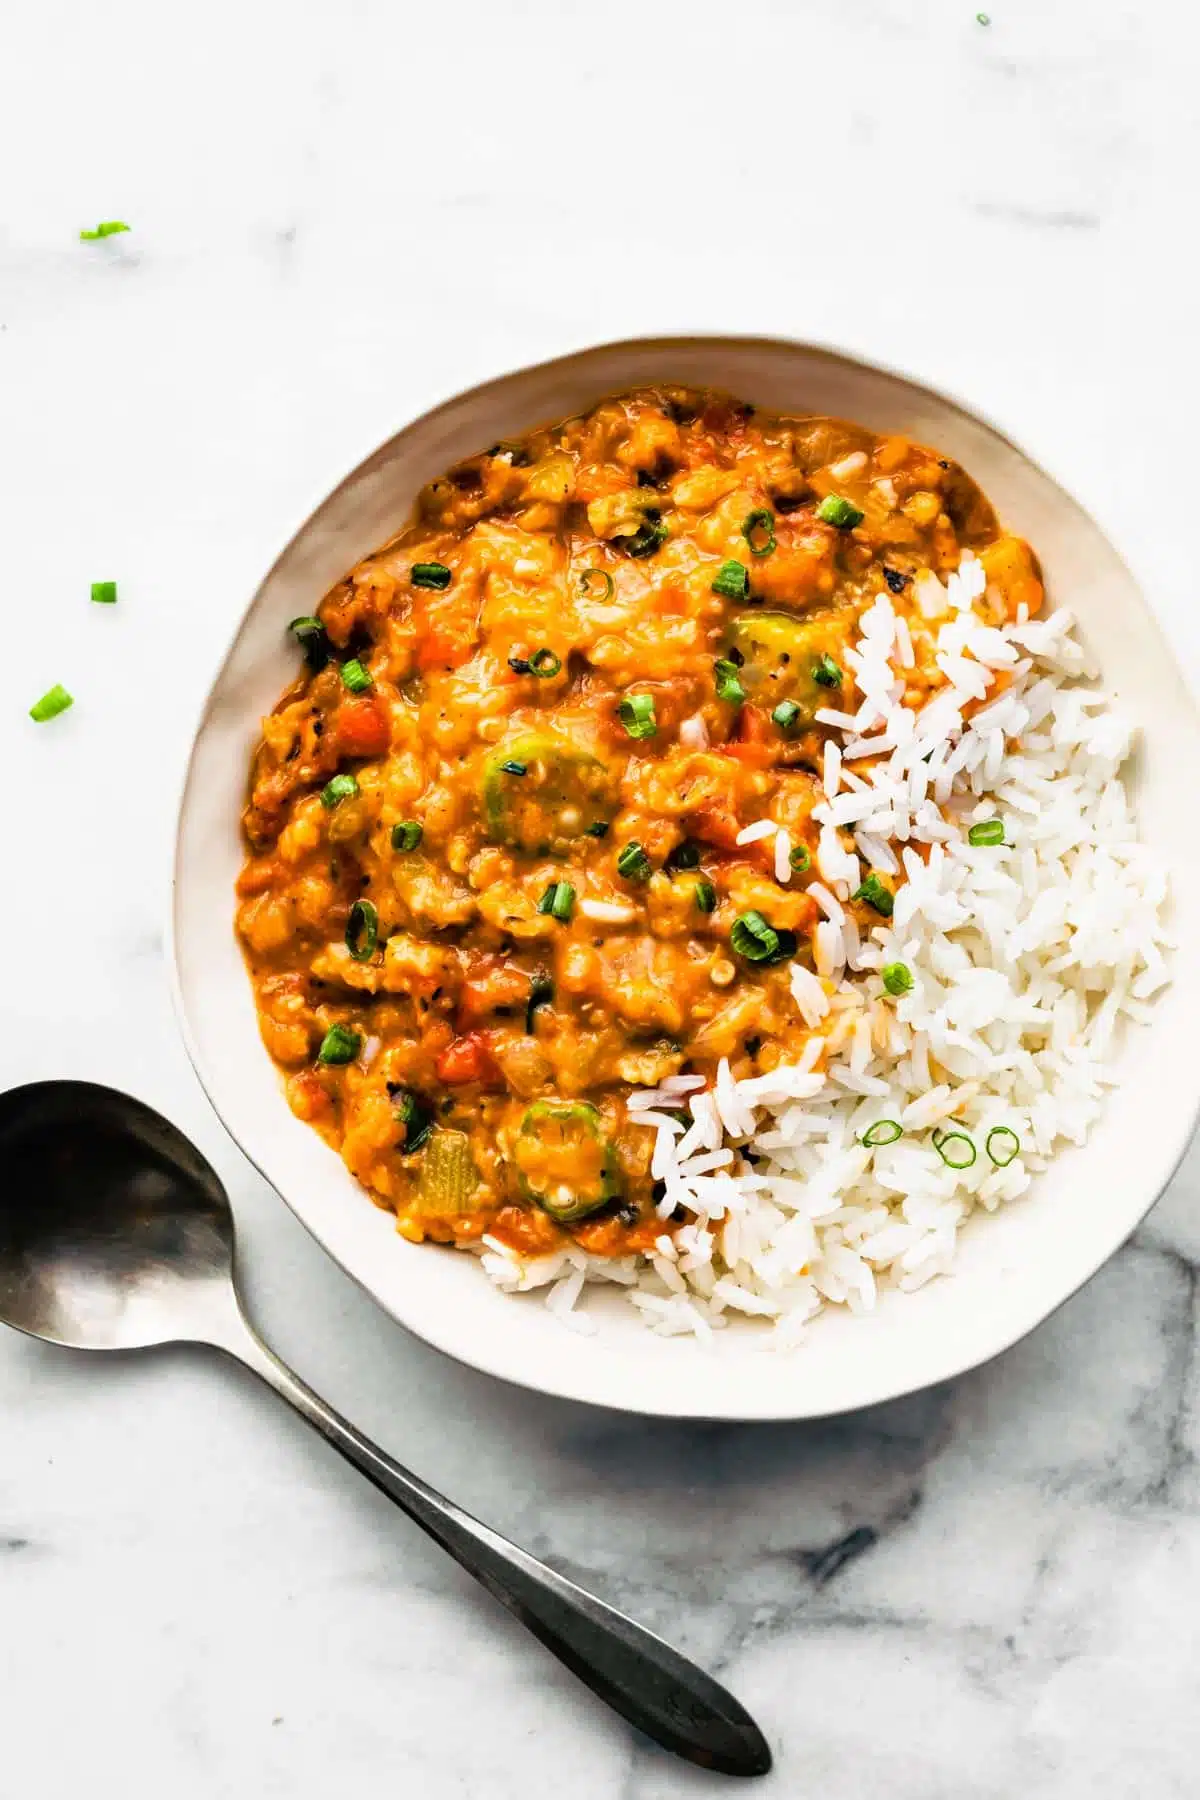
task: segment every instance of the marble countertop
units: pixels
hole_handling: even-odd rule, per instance
[[[191,1132],[228,1181],[241,1224],[252,1309],[284,1355],[366,1429],[450,1493],[718,1668],[767,1727],[778,1763],[761,1792],[842,1800],[1063,1800],[1194,1795],[1199,1748],[1200,1414],[1194,1335],[1200,1244],[1200,1160],[1192,1155],[1145,1227],[1093,1283],[1025,1344],[956,1384],[842,1421],[799,1427],[672,1426],[530,1398],[449,1363],[395,1329],[325,1258],[224,1137],[185,1060],[169,1003],[161,935],[173,804],[191,724],[219,651],[252,586],[294,522],[367,449],[436,398],[506,367],[610,336],[724,328],[825,338],[906,366],[999,417],[1096,508],[1137,565],[1192,676],[1200,663],[1184,476],[1200,394],[1194,343],[1195,11],[1076,0],[970,0],[748,1],[727,9],[666,0],[467,0],[459,7],[214,0],[193,17],[140,0],[46,0],[10,16],[0,77],[0,160],[7,172],[0,238],[0,590],[10,629],[0,671],[0,754],[7,769],[7,937],[0,1084],[71,1074],[128,1086]],[[248,1376],[185,1352],[105,1363],[0,1340],[0,1800],[91,1792],[100,1769],[132,1800],[399,1792],[430,1800],[668,1800],[724,1785],[632,1741],[630,1734]],[[39,730],[25,709],[56,680],[78,697],[71,714]],[[117,215],[131,234],[84,246],[78,228]],[[89,606],[89,582],[119,580],[116,609]]]

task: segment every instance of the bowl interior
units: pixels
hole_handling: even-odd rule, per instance
[[[1070,1295],[1121,1243],[1160,1192],[1188,1141],[1198,1100],[1187,1028],[1200,1003],[1200,847],[1182,828],[1200,755],[1195,709],[1160,631],[1127,568],[1091,517],[1006,437],[956,404],[906,379],[823,349],[776,341],[705,338],[615,343],[517,373],[461,395],[406,428],[364,462],[298,531],[251,601],[208,700],[187,775],[177,841],[172,923],[177,995],[191,1055],[225,1126],[323,1245],[397,1320],[453,1355],[505,1378],[556,1394],[655,1414],[753,1419],[813,1416],[868,1404],[956,1374],[1012,1343]],[[317,1135],[291,1115],[258,1034],[250,986],[232,928],[233,884],[243,856],[238,821],[259,724],[295,671],[286,622],[314,609],[329,585],[403,523],[422,483],[486,444],[583,409],[613,390],[661,379],[720,387],[773,410],[835,414],[925,440],[966,465],[1010,526],[1032,540],[1043,562],[1052,604],[1072,607],[1109,686],[1142,729],[1132,780],[1142,835],[1169,864],[1180,953],[1152,1024],[1127,1034],[1107,1111],[1085,1146],[1063,1153],[1025,1201],[963,1230],[957,1274],[909,1295],[887,1294],[866,1319],[830,1311],[815,1323],[806,1346],[788,1355],[762,1355],[764,1335],[751,1324],[731,1326],[714,1351],[649,1333],[619,1295],[600,1294],[587,1306],[600,1328],[593,1337],[564,1330],[534,1295],[512,1300],[493,1290],[471,1256],[405,1243]]]

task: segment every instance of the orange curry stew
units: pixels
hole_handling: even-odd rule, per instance
[[[992,508],[962,469],[920,445],[826,417],[774,417],[716,394],[663,386],[607,400],[590,412],[467,460],[421,492],[415,522],[332,589],[316,616],[292,624],[306,667],[263,726],[248,799],[238,915],[266,1047],[285,1072],[289,1104],[330,1142],[408,1238],[467,1243],[489,1233],[528,1255],[572,1238],[597,1255],[647,1250],[662,1232],[650,1167],[654,1132],[630,1118],[628,1092],[683,1072],[711,1078],[723,1057],[739,1079],[796,1057],[810,1035],[789,992],[788,963],[811,960],[822,729],[817,712],[858,706],[848,654],[861,613],[886,586],[916,648],[906,699],[917,707],[942,680],[913,587],[922,570],[951,571],[970,547],[989,577],[984,609],[1007,616],[1042,603],[1038,567],[1025,541],[1000,533]],[[864,932],[891,910],[895,882],[875,870],[850,902]],[[785,828],[792,846],[787,883],[777,880],[774,839],[738,846],[742,829],[766,818]]]

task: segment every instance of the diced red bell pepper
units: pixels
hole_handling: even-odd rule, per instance
[[[339,754],[349,758],[373,758],[383,756],[390,746],[391,720],[385,703],[377,697],[368,696],[344,701],[338,706],[335,718],[335,734]]]
[[[497,1071],[483,1034],[475,1032],[457,1038],[438,1056],[435,1066],[438,1079],[449,1086],[473,1083],[487,1083],[496,1076]]]

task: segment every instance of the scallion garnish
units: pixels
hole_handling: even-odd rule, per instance
[[[872,871],[852,895],[854,901],[864,901],[884,917],[890,917],[894,909],[894,896],[879,877]]]
[[[526,776],[527,771],[527,764],[516,760],[507,760],[500,765],[501,772],[520,777]]]
[[[643,694],[623,696],[617,708],[618,717],[629,737],[635,739],[647,739],[657,733],[654,696]]]
[[[313,672],[319,672],[330,658],[331,649],[325,629],[320,619],[314,616],[303,616],[292,620],[288,628],[296,637],[303,651],[306,663]]]
[[[756,508],[747,515],[742,524],[742,534],[753,556],[761,558],[770,554],[776,547],[773,512],[765,508]]]
[[[999,1168],[1007,1167],[1019,1153],[1021,1148],[1020,1139],[1012,1129],[1004,1126],[998,1126],[990,1129],[985,1142],[985,1147],[990,1160]]]
[[[720,700],[739,705],[745,701],[746,694],[739,677],[738,666],[730,659],[723,658],[715,660],[714,669],[717,696]]]
[[[851,530],[861,523],[865,515],[863,511],[848,499],[842,496],[831,494],[824,499],[816,512],[816,518],[841,530]]]
[[[695,905],[702,913],[711,914],[716,908],[716,891],[714,885],[707,879],[702,878],[696,881],[693,892]]]
[[[343,684],[352,693],[363,693],[373,685],[373,679],[369,671],[359,659],[352,659],[342,664],[340,673]]]
[[[539,914],[549,915],[566,924],[571,918],[575,897],[575,889],[570,883],[559,881],[550,884],[542,895],[536,909]]]
[[[608,821],[597,821],[586,827],[585,835],[600,839],[604,838],[608,833],[610,827]]]
[[[345,941],[352,957],[359,961],[368,961],[374,954],[378,941],[378,912],[370,901],[360,899],[354,902],[350,910],[345,933]]]
[[[670,851],[664,863],[664,869],[669,873],[691,870],[699,867],[701,859],[701,846],[691,839],[684,839]]]
[[[859,1141],[864,1147],[873,1148],[885,1146],[898,1140],[903,1134],[903,1128],[899,1121],[892,1119],[882,1119],[875,1122],[862,1133]]]
[[[828,688],[839,687],[842,682],[842,671],[828,654],[822,654],[812,668],[812,678],[817,685]]]
[[[797,845],[790,850],[788,859],[789,865],[794,872],[801,873],[807,872],[811,865],[811,855],[807,847],[803,845]]]
[[[442,590],[449,586],[452,578],[451,570],[445,565],[439,562],[428,562],[413,565],[410,571],[410,578],[413,586],[418,588]]]
[[[641,524],[632,535],[618,541],[627,554],[636,558],[645,558],[657,551],[668,535],[668,529],[661,521],[661,513],[656,509],[648,509],[645,513]]]
[[[331,810],[345,800],[358,795],[359,789],[357,781],[353,775],[346,773],[339,773],[332,778],[321,791],[320,800],[324,807]]]
[[[116,604],[118,595],[116,581],[103,581],[91,583],[90,596],[92,602],[103,604]]]
[[[394,1101],[394,1118],[405,1127],[404,1153],[409,1154],[421,1148],[430,1134],[433,1124],[433,1111],[411,1088],[402,1087],[391,1094]]]
[[[789,733],[793,731],[801,714],[801,709],[795,701],[786,700],[779,703],[774,709],[771,716],[773,721],[782,732]]]
[[[36,722],[45,722],[57,716],[71,707],[74,703],[73,696],[60,684],[54,684],[29,710],[29,717]]]
[[[131,227],[125,222],[117,220],[102,221],[93,229],[81,229],[79,234],[81,241],[94,241],[130,231]]]
[[[735,952],[750,962],[767,962],[777,959],[780,949],[780,935],[759,912],[751,910],[739,915],[735,920],[731,929],[730,942]]]
[[[361,1049],[362,1039],[360,1033],[336,1023],[327,1030],[318,1052],[318,1061],[327,1065],[343,1065],[354,1061]]]
[[[414,821],[404,821],[393,825],[390,835],[391,846],[394,850],[408,852],[418,847],[423,838],[423,825]]]
[[[885,965],[881,972],[885,991],[894,997],[898,997],[910,991],[914,984],[911,971],[905,963],[899,961]]]
[[[639,881],[647,879],[651,872],[651,865],[646,852],[641,844],[633,840],[623,847],[617,859],[617,871],[626,880]]]
[[[975,847],[1003,845],[1005,839],[1005,829],[1003,820],[996,818],[972,824],[968,831],[968,843]]]
[[[559,674],[562,668],[561,659],[549,647],[542,647],[537,650],[529,660],[529,673],[538,678],[551,678]]]
[[[746,566],[738,560],[730,559],[723,563],[711,583],[711,591],[732,599],[742,599],[747,596],[749,589],[749,572]]]
[[[591,567],[582,571],[579,578],[579,592],[583,598],[601,601],[610,600],[614,591],[613,579],[607,571],[596,567]]]
[[[525,1029],[527,1034],[533,1033],[535,1015],[538,1009],[552,1000],[554,992],[553,982],[545,972],[537,972],[531,978],[531,988],[525,1014]]]
[[[973,1165],[977,1157],[975,1145],[967,1134],[957,1131],[946,1132],[934,1131],[932,1143],[946,1166],[957,1171],[966,1169]]]

